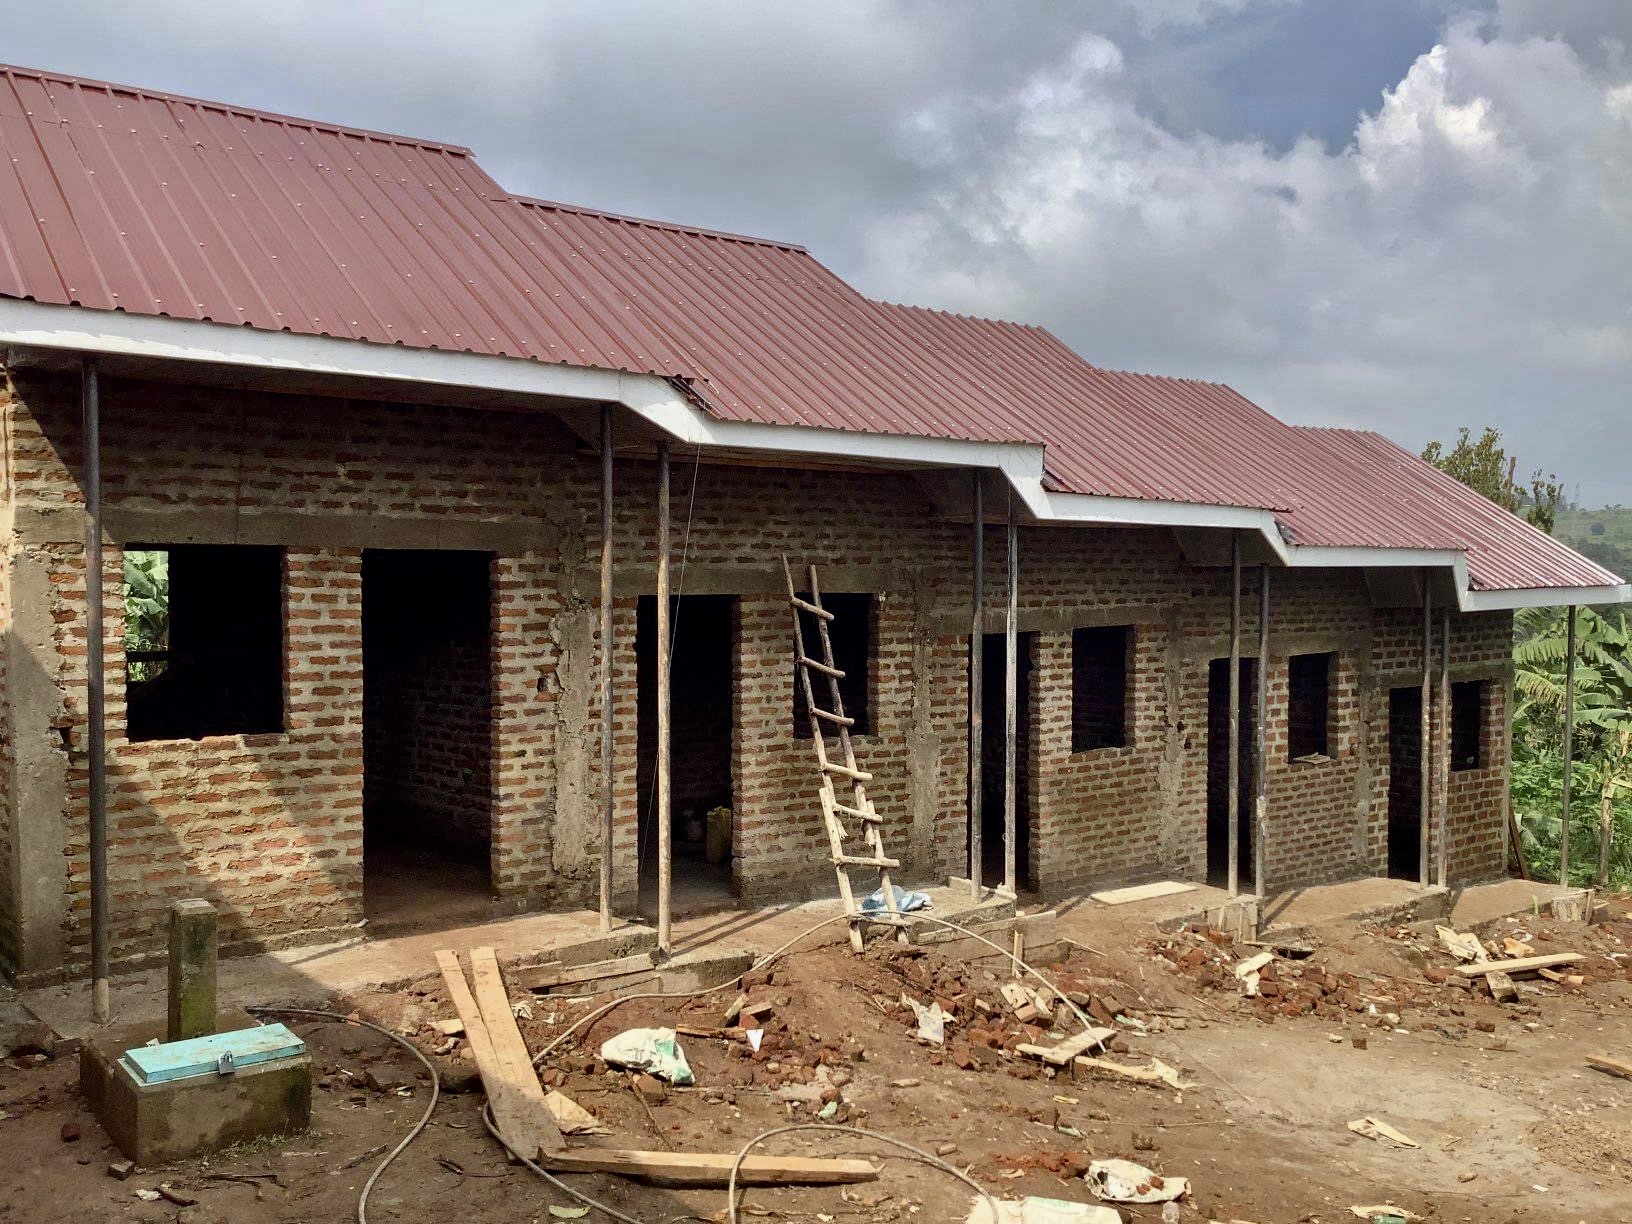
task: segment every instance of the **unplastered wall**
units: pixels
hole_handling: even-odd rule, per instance
[[[172,896],[207,894],[224,904],[233,933],[264,940],[305,936],[361,917],[360,574],[364,548],[463,548],[492,554],[494,687],[491,876],[496,893],[517,905],[592,905],[599,860],[598,464],[553,417],[110,381],[104,386],[110,712],[123,725],[119,543],[272,543],[286,547],[290,601],[288,729],[280,735],[138,745],[113,737],[115,884],[122,951],[153,951],[161,908]],[[831,890],[810,745],[796,739],[781,558],[820,565],[824,590],[875,596],[871,732],[857,741],[905,879],[964,872],[969,527],[941,521],[913,481],[901,476],[704,465],[680,451],[673,462],[675,590],[736,596],[733,879],[747,901]],[[1050,892],[1101,879],[1198,875],[1205,870],[1206,660],[1227,652],[1228,570],[1189,565],[1169,533],[1154,530],[1027,528],[1021,532],[1021,626],[1034,644],[1031,873]],[[77,381],[31,376],[9,408],[18,505],[13,632],[41,683],[11,704],[35,786],[17,824],[15,879],[48,882],[18,900],[20,960],[39,967],[76,959],[85,947],[83,676]],[[1376,722],[1366,705],[1374,614],[1352,574],[1276,572],[1270,674],[1276,708],[1284,705],[1286,653],[1340,649],[1335,762],[1294,768],[1271,754],[1271,879],[1343,873],[1376,860]],[[620,909],[633,905],[637,800],[636,599],[655,590],[655,467],[647,451],[617,461],[615,879]],[[1118,622],[1135,625],[1133,739],[1128,748],[1070,753],[1070,630]],[[1001,628],[1003,531],[987,530],[989,632]],[[1480,781],[1457,779],[1471,811]],[[1243,641],[1256,642],[1251,598]]]
[[[0,384],[0,972],[15,972],[18,962],[18,882],[16,877],[14,809],[15,760],[11,711],[9,666],[10,642],[13,631],[11,565],[13,538],[12,477],[10,467],[10,400],[9,381]]]
[[[1509,727],[1513,676],[1511,611],[1451,614],[1450,681],[1485,681],[1481,721],[1482,767],[1450,772],[1446,823],[1449,833],[1447,868],[1451,881],[1479,880],[1503,873],[1507,853],[1506,808],[1510,758]],[[1388,862],[1387,781],[1389,763],[1388,704],[1390,688],[1420,686],[1424,653],[1421,610],[1384,610],[1377,613],[1371,687],[1366,694],[1371,754],[1379,781],[1368,813],[1367,848],[1372,871],[1385,871]],[[1434,700],[1430,708],[1431,752],[1439,752],[1441,723],[1438,693],[1443,614],[1436,614],[1432,630]],[[1430,825],[1430,863],[1437,863],[1439,851],[1437,822]],[[1427,784],[1438,787],[1438,774],[1430,771]]]

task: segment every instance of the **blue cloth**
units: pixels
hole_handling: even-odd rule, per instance
[[[932,902],[927,893],[919,891],[908,891],[899,886],[892,886],[896,910],[903,913],[928,908]],[[860,911],[864,913],[874,913],[887,910],[883,889],[881,888],[860,903]]]

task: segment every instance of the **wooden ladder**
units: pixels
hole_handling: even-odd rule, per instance
[[[815,565],[808,566],[809,601],[799,596],[786,555],[782,557],[791,614],[796,665],[820,775],[819,798],[844,911],[851,918],[850,943],[857,953],[863,949],[861,920],[848,873],[850,867],[877,867],[885,906],[890,916],[898,913],[889,873],[901,864],[885,855],[881,828],[883,822],[866,793],[865,785],[873,776],[859,768],[849,732],[855,720],[845,714],[839,683],[846,674],[836,666],[828,626],[836,617],[823,607]],[[800,612],[808,614],[815,622],[821,657],[814,657],[806,644]],[[813,675],[826,679],[829,705],[822,707],[816,700]],[[836,730],[840,758],[829,757],[825,731]],[[854,848],[844,818],[857,822],[861,845]],[[849,786],[847,801],[840,802],[838,786]]]

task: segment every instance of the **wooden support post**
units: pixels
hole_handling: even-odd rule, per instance
[[[109,981],[109,889],[107,847],[105,658],[102,558],[102,501],[99,370],[94,358],[82,359],[82,395],[86,633],[86,699],[88,791],[88,846],[91,901],[92,1014],[94,1023],[107,1024],[110,1018]]]
[[[1005,746],[1004,769],[1005,814],[1004,888],[1012,895],[1017,893],[1017,867],[1018,701],[1018,526],[1012,486],[1008,492],[1007,555],[1007,605],[1005,621]]]
[[[1231,536],[1231,588],[1228,699],[1229,703],[1228,820],[1228,891],[1231,896],[1239,894],[1240,740],[1241,585],[1241,544],[1239,531]]]
[[[1436,773],[1436,884],[1442,888],[1447,887],[1448,873],[1450,739],[1452,710],[1450,672],[1451,610],[1448,606],[1442,613],[1442,625],[1439,682],[1439,728]]]
[[[213,905],[201,898],[173,902],[169,917],[168,980],[166,1040],[172,1042],[210,1035],[216,1032],[218,943],[217,913]]]
[[[1266,563],[1261,570],[1259,609],[1259,634],[1256,694],[1256,713],[1254,761],[1254,892],[1261,900],[1265,895],[1265,872],[1267,837],[1267,761],[1270,588],[1270,568]]]
[[[1559,850],[1559,878],[1562,885],[1569,885],[1569,863],[1573,753],[1573,739],[1575,708],[1575,681],[1577,646],[1577,610],[1575,605],[1569,605],[1567,612],[1567,642],[1565,668],[1565,701],[1563,739],[1562,805]]]
[[[613,632],[613,410],[610,404],[602,406],[600,435],[601,457],[601,539],[599,613],[601,653],[600,697],[601,703],[601,797],[600,927],[604,934],[612,930],[613,859],[615,811],[613,670],[615,659]]]
[[[972,473],[972,525],[971,540],[972,592],[968,671],[968,821],[969,873],[972,897],[978,900],[982,889],[982,767],[981,754],[983,735],[983,542],[984,520],[982,472],[976,468]]]
[[[660,951],[666,954],[671,951],[672,856],[671,797],[671,712],[670,669],[672,648],[670,634],[670,445],[665,438],[658,443],[658,472],[656,612],[657,706],[656,809],[658,872],[657,940]]]
[[[1419,805],[1419,885],[1425,888],[1430,884],[1430,834],[1432,822],[1432,747],[1431,743],[1433,652],[1431,570],[1424,568],[1422,573],[1423,603],[1422,664],[1420,686]]]

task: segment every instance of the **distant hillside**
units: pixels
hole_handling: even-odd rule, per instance
[[[1632,578],[1632,508],[1614,506],[1588,510],[1562,510],[1558,512],[1554,534],[1584,555],[1614,571],[1623,578]]]

